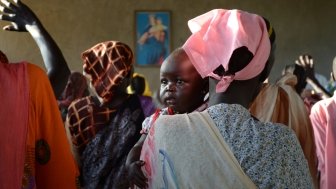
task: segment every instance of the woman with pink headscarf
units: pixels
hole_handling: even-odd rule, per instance
[[[297,138],[292,130],[280,124],[261,122],[249,114],[248,107],[258,93],[260,85],[272,64],[269,60],[272,56],[268,30],[264,19],[260,16],[239,10],[214,9],[187,22],[192,34],[183,46],[189,58],[202,77],[209,77],[210,92],[209,108],[202,112],[159,117],[150,130],[142,149],[141,159],[146,162],[142,169],[148,179],[149,188],[214,188],[313,188],[308,166]]]

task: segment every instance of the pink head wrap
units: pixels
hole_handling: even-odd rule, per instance
[[[188,21],[188,26],[192,33],[183,46],[183,48],[198,72],[203,77],[211,76],[220,81],[219,82],[216,87],[216,92],[225,92],[228,87],[233,80],[248,80],[258,75],[263,69],[269,57],[271,46],[267,28],[264,19],[260,16],[239,10],[233,10],[215,9]],[[233,75],[225,76],[218,76],[212,72],[221,65],[222,65],[227,72],[228,68],[228,64],[234,50],[245,45],[254,56],[250,63],[244,68]]]

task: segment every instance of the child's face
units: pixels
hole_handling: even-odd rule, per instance
[[[176,112],[181,113],[192,112],[202,104],[204,96],[208,90],[206,80],[203,80],[189,60],[186,54],[182,54],[176,56],[170,57],[162,64],[160,71],[160,79],[161,83],[160,92],[160,98],[162,102],[166,107],[170,107]]]

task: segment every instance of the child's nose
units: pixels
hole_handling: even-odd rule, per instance
[[[175,83],[171,82],[169,82],[167,86],[167,91],[176,91],[176,87]]]

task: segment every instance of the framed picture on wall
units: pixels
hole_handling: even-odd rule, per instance
[[[157,66],[161,65],[163,61],[169,54],[171,50],[171,15],[170,11],[152,11],[135,11],[135,49],[136,65],[141,66]]]

